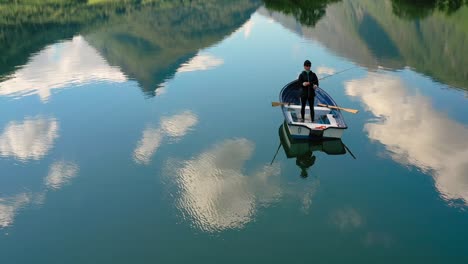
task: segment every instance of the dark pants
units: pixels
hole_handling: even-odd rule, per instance
[[[301,115],[303,120],[305,121],[305,109],[307,102],[309,102],[310,112],[310,114],[312,122],[314,121],[314,95],[312,95],[308,96],[307,94],[301,96]]]

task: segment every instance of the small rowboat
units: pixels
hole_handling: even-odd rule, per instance
[[[301,112],[300,94],[301,90],[297,80],[288,83],[281,91],[279,97],[281,105],[288,131],[292,138],[299,139],[326,139],[341,138],[344,131],[347,127],[340,109],[330,95],[320,88],[316,88],[316,93],[314,105],[314,111],[315,113],[313,123],[310,119],[310,110],[309,106],[306,106],[305,115],[305,120],[301,120]]]

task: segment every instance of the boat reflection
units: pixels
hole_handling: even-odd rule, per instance
[[[293,139],[288,132],[286,128],[284,122],[279,128],[280,146],[283,146],[284,151],[288,159],[296,158],[296,164],[300,169],[300,176],[304,178],[308,177],[308,169],[314,165],[316,160],[314,153],[318,151],[323,152],[329,155],[341,155],[346,154],[348,149],[342,141],[341,139],[317,140],[303,140]],[[350,153],[354,158],[354,156],[350,151]]]

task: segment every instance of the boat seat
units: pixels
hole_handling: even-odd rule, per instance
[[[328,115],[321,115],[317,117],[315,121],[315,123],[322,124],[331,124],[330,119],[329,121]]]
[[[338,125],[335,118],[333,114],[328,114],[326,115],[330,125],[334,126],[338,126]]]

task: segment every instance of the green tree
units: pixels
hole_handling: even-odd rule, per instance
[[[325,11],[328,4],[341,1],[342,0],[263,0],[267,8],[273,10],[279,11],[285,14],[291,15],[295,17],[299,22],[305,25],[313,26],[325,15]]]
[[[422,18],[426,17],[436,10],[442,11],[447,14],[451,14],[458,10],[462,6],[468,4],[468,0],[420,0],[416,1],[410,0],[392,0],[393,12],[400,17],[412,19],[418,18]]]

